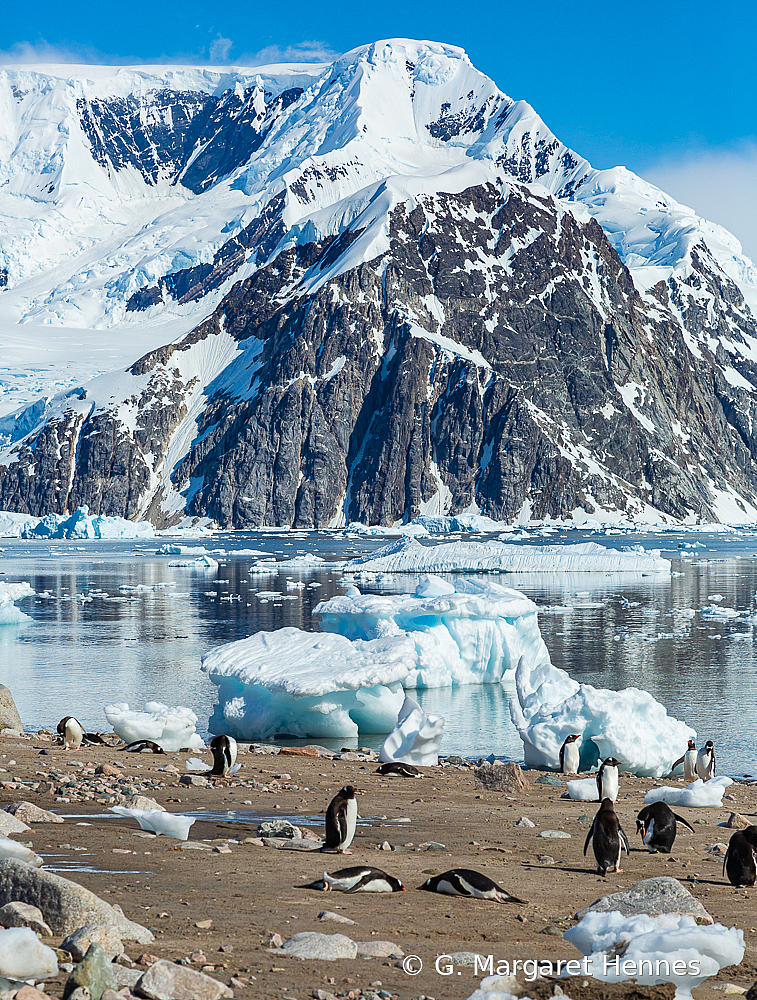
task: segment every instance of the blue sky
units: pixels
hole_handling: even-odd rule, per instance
[[[379,3],[291,0],[286,4],[131,1],[126,5],[74,0],[64,3],[44,1],[31,4],[6,4],[0,26],[0,62],[14,61],[19,57],[105,62],[254,63],[279,59],[325,58],[375,39],[396,36],[435,39],[464,47],[475,65],[512,97],[528,100],[561,139],[599,167],[623,164],[665,188],[669,193],[734,231],[750,254],[757,258],[757,91],[753,40],[757,37],[757,8],[743,1],[715,7],[697,0],[623,3],[510,2],[465,4],[448,0]]]

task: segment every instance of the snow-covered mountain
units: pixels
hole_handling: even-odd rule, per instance
[[[621,167],[599,172],[556,139],[528,104],[507,97],[454,46],[394,39],[362,47],[329,64],[215,71],[189,68],[21,67],[0,72],[0,412],[0,507],[37,514],[89,505],[92,510],[171,525],[187,515],[210,516],[224,526],[391,523],[425,512],[481,511],[497,519],[567,517],[576,512],[757,521],[757,322],[757,274],[736,239]]]

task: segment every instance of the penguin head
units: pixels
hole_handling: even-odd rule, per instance
[[[432,882],[434,878],[429,878],[421,885],[415,888],[418,890],[424,890],[433,891]]]
[[[613,757],[608,757],[610,758],[605,759],[602,766],[605,767],[620,767],[620,761]]]
[[[688,750],[692,750],[696,749],[696,745],[695,741],[690,739],[688,742]]]
[[[346,785],[341,789],[339,794],[346,799],[350,799],[354,798],[356,794],[359,790],[351,785]]]
[[[579,734],[572,734],[567,737],[565,742],[567,743],[574,742],[579,739],[581,738]]]
[[[637,830],[637,834],[643,837],[646,835],[646,827],[644,821],[637,818],[636,820]]]
[[[610,798],[604,798],[601,803],[600,808],[600,812],[614,812],[614,804]]]
[[[705,748],[704,748],[706,752],[712,752],[714,748],[713,742],[712,740],[708,740],[705,745]]]

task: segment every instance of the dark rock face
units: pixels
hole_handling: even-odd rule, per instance
[[[396,207],[390,219],[388,248],[381,256],[323,279],[362,236],[361,230],[271,253],[283,234],[282,201],[272,201],[258,220],[221,249],[212,264],[176,274],[148,292],[185,300],[219,286],[241,255],[253,255],[259,266],[251,277],[235,285],[212,316],[182,341],[149,354],[133,365],[134,396],[110,408],[88,410],[86,398],[18,446],[11,466],[0,466],[0,507],[38,513],[87,505],[101,513],[148,517],[161,527],[187,513],[214,518],[222,527],[250,528],[258,525],[327,526],[345,519],[388,524],[429,509],[457,513],[473,504],[493,518],[510,521],[525,509],[534,517],[568,517],[576,508],[636,513],[647,504],[675,517],[714,519],[718,491],[733,491],[756,503],[754,393],[738,385],[757,385],[756,365],[740,353],[712,355],[699,339],[715,324],[757,335],[739,292],[715,267],[702,247],[686,286],[671,279],[642,298],[596,220],[583,223],[561,205],[524,187],[486,184],[455,194],[433,193]],[[183,357],[223,342],[235,344],[229,361],[207,385],[182,453],[170,453],[171,439],[188,414],[195,381],[183,372]],[[710,308],[699,307],[689,288],[705,289]],[[699,346],[691,350],[684,338],[696,335]]]

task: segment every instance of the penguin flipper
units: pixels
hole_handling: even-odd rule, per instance
[[[372,873],[367,872],[350,888],[342,891],[345,894],[349,894],[357,892],[372,879]]]
[[[587,853],[588,847],[594,834],[595,829],[596,817],[595,817],[587,834],[584,846],[583,852],[584,858]]]
[[[675,770],[675,768],[684,762],[685,755],[683,755],[677,760],[673,763],[671,767],[671,771]]]
[[[730,844],[729,843],[724,859],[722,869],[722,875],[725,875],[725,870],[728,856],[730,848]]]
[[[560,771],[563,772],[564,768],[564,757],[565,745],[564,742],[560,749],[559,754],[559,759]]]
[[[674,818],[676,822],[681,824],[691,831],[689,832],[695,833],[692,826],[688,822],[688,821],[678,815],[674,813]]]
[[[620,837],[623,844],[625,848],[627,856],[630,856],[630,849],[629,842],[624,830],[619,826],[618,828]]]
[[[344,843],[347,837],[347,812],[346,807],[338,809],[337,818],[340,839],[339,840],[340,844]]]

